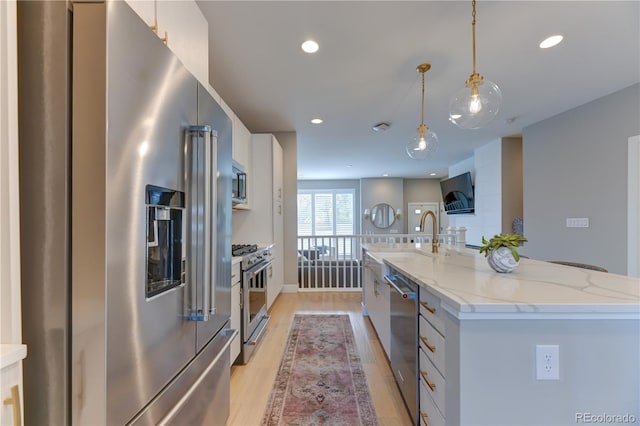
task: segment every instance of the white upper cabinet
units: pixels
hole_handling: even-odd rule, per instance
[[[125,0],[132,8],[150,27],[157,24],[157,36],[163,39],[166,37],[166,44],[172,50],[185,66],[203,85],[208,86],[209,77],[208,72],[208,23],[195,1],[149,0]]]
[[[282,202],[283,198],[283,150],[281,146],[274,136],[273,143],[273,159],[272,157],[273,165],[273,199],[277,201]]]
[[[251,164],[252,160],[251,155],[251,134],[246,127],[238,117],[234,115],[233,128],[233,159],[243,165],[244,165],[247,170],[251,170]]]
[[[155,0],[126,0],[130,7],[151,27],[155,22]]]
[[[192,74],[207,88],[209,92],[221,106],[233,123],[233,130],[232,134],[233,146],[232,158],[247,168],[249,174],[252,168],[251,135],[248,129],[209,83],[208,23],[194,0],[126,0],[129,5],[144,21],[150,27],[157,26],[156,32],[159,38],[166,39],[166,44],[175,54]],[[248,188],[248,198],[250,203],[252,189]],[[243,208],[249,208],[247,203]]]

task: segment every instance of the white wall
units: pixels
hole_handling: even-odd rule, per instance
[[[404,208],[405,210],[408,203],[431,202],[438,202],[442,201],[442,198],[440,184],[440,179],[403,179],[403,188]]]
[[[475,200],[475,213],[471,214],[448,215],[450,226],[458,227],[463,226],[467,227],[466,240],[467,244],[480,245],[482,236],[489,238],[501,232],[502,226],[502,174],[501,170],[502,152],[502,140],[496,140],[475,150],[473,157],[449,167],[449,176],[453,177],[468,171],[471,171]]]
[[[522,249],[522,253],[535,258],[545,260],[551,259],[584,262],[603,266],[611,272],[627,274],[627,199],[628,137],[640,134],[640,83],[525,128],[523,132],[524,216],[524,232],[529,241]],[[589,218],[589,228],[569,228],[565,226],[567,218]]]
[[[401,208],[405,209],[403,197],[403,179],[399,178],[365,178],[360,180],[361,198],[361,210],[367,209],[371,210],[373,206],[379,203],[386,203],[392,206],[394,209]],[[378,234],[395,233],[401,233],[405,231],[404,218],[400,216],[400,219],[396,219],[390,228],[382,229],[377,228],[368,220],[362,219],[362,224],[361,231],[363,234],[370,233]]]
[[[442,198],[440,184],[440,179],[403,179],[403,192],[404,204],[402,208],[403,210],[404,226],[403,233],[410,233],[414,230],[409,231],[409,224],[407,219],[409,214],[407,206],[410,203],[435,202],[441,202]],[[442,229],[440,221],[437,225]]]
[[[514,219],[523,217],[523,183],[522,160],[522,138],[502,138],[502,155],[501,164],[502,175],[501,179],[502,185],[501,191],[502,207],[502,232],[508,234],[513,232],[512,227]]]

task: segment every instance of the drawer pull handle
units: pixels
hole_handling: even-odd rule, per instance
[[[421,300],[420,304],[431,313],[434,314],[435,314],[436,310],[436,308],[433,308],[429,306],[427,302],[422,302]]]
[[[18,426],[22,425],[21,413],[20,394],[18,385],[11,386],[11,398],[8,398],[3,401],[3,405],[12,405],[13,423],[14,425]]]
[[[435,352],[436,348],[434,345],[430,345],[426,337],[422,336],[420,336],[420,338],[429,351],[430,351],[433,353]]]
[[[424,411],[420,410],[420,416],[425,426],[429,426],[429,424],[427,420],[428,415]]]
[[[436,384],[430,382],[427,377],[427,372],[423,370],[420,370],[420,373],[423,379],[432,392],[433,391],[434,391],[436,387]]]

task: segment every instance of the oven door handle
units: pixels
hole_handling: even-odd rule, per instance
[[[244,272],[245,276],[251,277],[252,278],[272,264],[272,261],[264,261],[260,263],[253,266],[249,269]]]

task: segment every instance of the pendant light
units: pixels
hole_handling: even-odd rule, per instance
[[[406,151],[410,158],[418,160],[425,160],[429,155],[435,151],[438,141],[437,135],[428,128],[424,123],[424,100],[425,78],[425,73],[430,69],[431,65],[427,63],[424,63],[417,66],[417,71],[421,73],[422,81],[422,99],[421,122],[420,126],[417,129],[417,134],[409,140],[406,146]]]
[[[477,129],[482,127],[492,120],[498,113],[502,100],[502,94],[500,88],[494,83],[486,79],[476,71],[476,36],[475,32],[476,18],[476,0],[472,0],[472,39],[473,61],[473,71],[469,78],[465,83],[465,87],[459,90],[450,100],[450,121],[459,127],[465,129]]]

